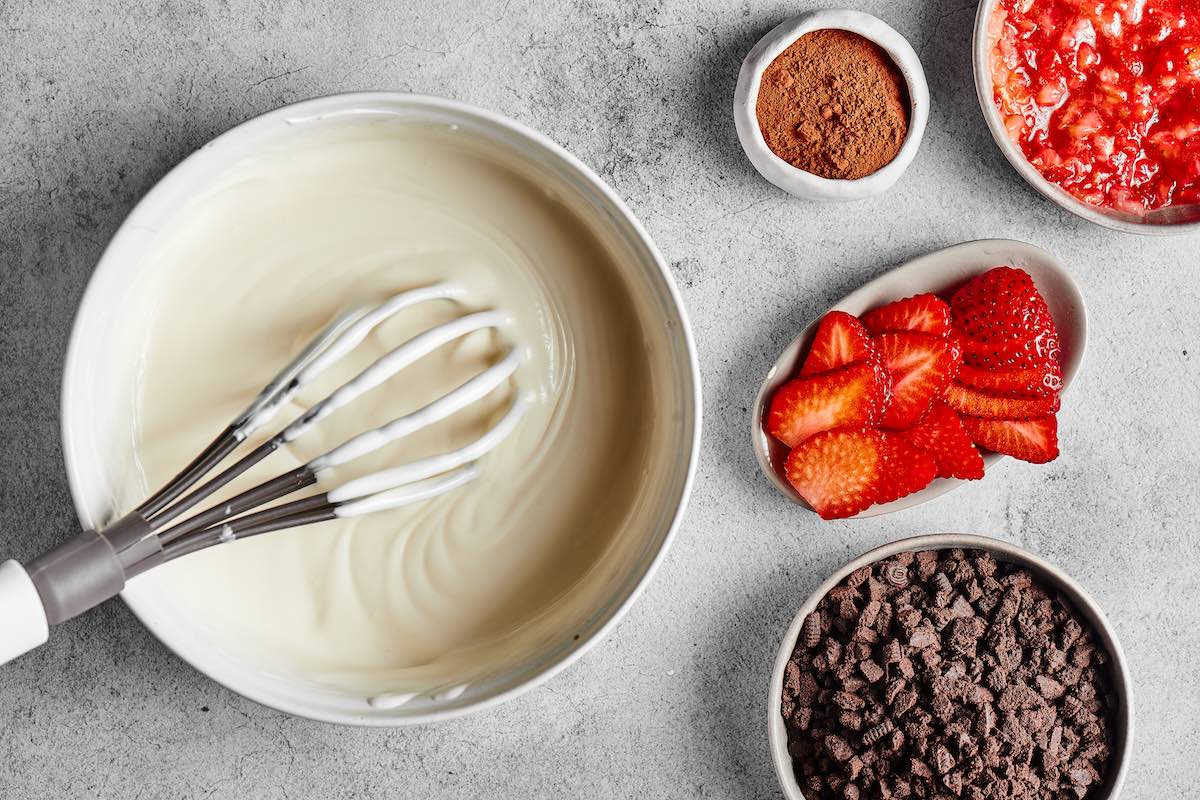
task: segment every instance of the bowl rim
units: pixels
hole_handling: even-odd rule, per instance
[[[556,160],[598,198],[596,212],[609,218],[643,254],[639,261],[662,291],[663,299],[679,321],[671,335],[681,346],[680,371],[690,383],[684,417],[691,430],[685,437],[687,461],[677,495],[663,507],[675,506],[658,547],[624,597],[609,610],[607,619],[558,656],[510,687],[473,702],[453,707],[400,716],[389,713],[392,709],[331,710],[315,701],[331,693],[319,686],[306,687],[304,700],[265,690],[257,683],[261,670],[218,654],[206,658],[192,631],[181,633],[158,623],[147,603],[138,597],[136,579],[120,595],[133,613],[156,638],[185,662],[229,690],[269,708],[321,722],[368,727],[398,727],[452,719],[489,708],[528,692],[576,662],[616,628],[656,574],[680,529],[694,486],[699,458],[703,420],[702,379],[694,337],[685,304],[672,272],[647,230],[613,189],[581,160],[546,135],[501,114],[457,100],[410,92],[374,90],[328,94],[284,105],[246,119],[206,142],[170,169],[136,203],[103,250],[89,278],[74,317],[64,362],[60,404],[60,430],[66,472],[75,510],[83,526],[94,524],[94,511],[81,489],[80,444],[72,428],[70,409],[87,367],[81,354],[87,333],[82,322],[105,312],[97,285],[113,268],[114,254],[140,233],[141,218],[175,192],[197,180],[196,176],[220,148],[274,126],[355,113],[394,113],[396,108],[454,115],[495,129]]]
[[[1010,164],[1026,182],[1040,194],[1062,208],[1090,222],[1119,232],[1151,236],[1172,236],[1200,231],[1200,219],[1188,222],[1170,223],[1140,222],[1116,212],[1103,210],[1081,201],[1059,186],[1046,179],[1029,161],[1009,137],[994,101],[994,92],[989,61],[988,21],[1000,0],[981,0],[977,9],[972,38],[972,64],[977,97],[984,118],[994,141]]]
[[[802,198],[824,200],[856,200],[880,193],[893,186],[915,157],[923,137],[929,115],[930,97],[925,75],[918,55],[904,36],[878,17],[853,9],[833,8],[805,12],[782,21],[762,37],[746,55],[741,66],[734,98],[733,114],[740,143],[748,158],[762,176],[780,189]],[[895,158],[873,173],[858,179],[830,179],[799,169],[775,154],[767,144],[757,121],[756,107],[762,76],[771,63],[796,40],[807,33],[825,29],[839,29],[857,33],[883,49],[888,54],[905,80],[909,97],[909,124],[907,134]]]
[[[794,488],[775,470],[771,452],[779,447],[765,430],[764,416],[770,397],[778,387],[798,374],[799,362],[791,369],[783,368],[787,361],[799,361],[821,319],[830,311],[843,310],[858,315],[882,301],[868,302],[880,283],[896,282],[913,274],[918,275],[943,269],[934,265],[940,262],[947,264],[942,282],[949,286],[1004,263],[1028,268],[1037,263],[1036,271],[1045,271],[1058,285],[1059,291],[1046,298],[1052,309],[1060,307],[1073,312],[1067,320],[1072,327],[1059,327],[1060,339],[1066,330],[1070,331],[1071,345],[1063,364],[1064,384],[1059,396],[1066,396],[1079,372],[1086,354],[1089,332],[1086,301],[1079,286],[1065,264],[1048,251],[1026,242],[1008,239],[985,239],[962,242],[925,253],[884,271],[837,301],[807,324],[778,355],[761,382],[753,404],[750,423],[751,444],[763,475],[787,498],[811,513],[815,513]],[[861,520],[908,509],[933,500],[969,482],[952,478],[936,478],[927,487],[889,503],[874,505],[848,519]],[[941,291],[918,279],[911,288],[889,295],[886,303],[921,292]],[[984,453],[986,467],[1006,458],[1002,454]],[[1046,297],[1046,286],[1035,277],[1035,282]],[[1056,315],[1056,325],[1062,325],[1061,315]]]
[[[779,785],[787,800],[807,800],[794,776],[791,757],[787,751],[787,733],[781,711],[784,673],[804,621],[826,594],[853,571],[901,552],[952,548],[983,549],[1007,561],[1019,564],[1065,597],[1092,628],[1100,643],[1110,654],[1110,677],[1119,706],[1114,723],[1121,742],[1112,754],[1115,766],[1108,792],[1095,800],[1116,800],[1123,786],[1131,760],[1134,735],[1134,690],[1128,662],[1111,622],[1088,592],[1062,569],[1020,546],[1002,539],[976,534],[943,533],[912,536],[887,543],[871,549],[841,566],[817,587],[801,605],[785,633],[776,654],[767,693],[767,728],[770,756]]]

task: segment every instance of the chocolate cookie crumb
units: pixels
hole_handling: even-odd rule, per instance
[[[891,563],[883,573],[884,580],[891,585],[898,588],[902,588],[908,585],[909,579],[907,566],[899,563]]]
[[[821,637],[821,629],[822,625],[820,612],[814,612],[806,619],[802,629],[803,643],[807,648],[814,648],[819,644]]]

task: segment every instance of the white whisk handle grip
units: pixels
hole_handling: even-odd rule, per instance
[[[46,642],[48,638],[49,626],[41,598],[32,580],[22,565],[13,559],[0,563],[0,664],[6,663]]]

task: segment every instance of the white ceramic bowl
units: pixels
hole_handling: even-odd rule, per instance
[[[973,60],[974,78],[981,110],[996,144],[1016,171],[1038,192],[1061,207],[1093,223],[1122,232],[1155,235],[1181,234],[1200,230],[1200,206],[1194,205],[1170,207],[1140,215],[1097,207],[1083,202],[1059,186],[1047,180],[1026,158],[1024,154],[1009,136],[994,100],[994,91],[989,61],[991,46],[989,41],[988,22],[999,0],[983,0],[978,5],[973,36]]]
[[[128,443],[130,410],[106,378],[111,349],[117,347],[114,310],[127,309],[139,274],[154,267],[145,262],[163,222],[240,160],[286,137],[301,134],[328,119],[387,117],[424,124],[453,125],[482,136],[551,175],[565,193],[574,194],[598,231],[605,232],[629,267],[631,290],[646,296],[668,335],[662,366],[669,371],[672,396],[663,400],[673,414],[658,424],[670,427],[678,454],[661,496],[652,499],[655,523],[644,532],[645,541],[627,573],[614,582],[608,600],[594,609],[575,636],[547,645],[546,653],[510,673],[471,685],[460,695],[418,698],[397,708],[373,707],[363,698],[262,671],[207,644],[193,621],[161,602],[153,582],[135,578],[122,596],[145,625],[184,660],[236,692],[283,711],[320,720],[361,725],[390,726],[438,720],[489,707],[533,687],[573,662],[617,624],[652,576],[678,526],[691,488],[700,438],[700,385],[696,354],[682,302],[669,271],[644,229],[624,204],[590,169],[549,139],[504,117],[454,101],[399,93],[374,92],[329,96],[281,108],[249,121],[211,141],[165,176],[130,214],[105,251],[91,279],[74,324],[65,366],[62,408],[62,429],[68,478],[82,525],[92,527],[112,519],[113,476],[106,473],[107,454]]]
[[[881,193],[893,185],[915,157],[928,119],[930,98],[923,69],[916,53],[904,37],[880,19],[865,13],[848,9],[829,9],[805,13],[781,23],[762,38],[745,57],[740,71],[734,99],[734,118],[740,142],[747,156],[762,176],[781,189],[804,199],[831,201],[857,200]],[[821,29],[840,29],[856,33],[880,46],[895,62],[907,84],[910,106],[908,132],[899,152],[891,162],[870,175],[854,180],[828,179],[797,168],[775,154],[766,143],[758,123],[756,107],[763,72],[783,51],[802,35]]]
[[[1082,294],[1064,265],[1049,253],[1030,244],[1012,240],[980,240],[956,245],[919,257],[884,274],[838,301],[828,310],[840,310],[856,315],[891,301],[926,292],[941,293],[999,264],[1019,267],[1029,272],[1047,303],[1059,332],[1064,384],[1060,394],[1065,396],[1082,363],[1087,341],[1087,311]],[[783,474],[788,449],[766,432],[763,423],[765,410],[776,389],[799,373],[821,315],[803,330],[780,355],[766,375],[756,398],[751,419],[752,442],[761,470],[777,489],[794,502],[812,510]],[[923,489],[892,502],[872,506],[853,518],[866,518],[910,508],[933,499],[962,485],[963,480],[939,478]],[[989,452],[983,456],[986,468],[1005,456]]]
[[[1108,783],[1101,792],[1089,795],[1090,800],[1115,800],[1125,780],[1132,751],[1134,710],[1132,681],[1127,661],[1113,628],[1103,612],[1085,590],[1062,570],[1020,547],[994,538],[964,534],[938,534],[907,538],[873,549],[841,567],[813,592],[800,608],[784,636],[777,654],[767,693],[767,724],[770,753],[775,772],[786,800],[806,800],[794,774],[792,758],[787,750],[787,732],[781,711],[784,672],[799,636],[804,621],[827,593],[852,572],[864,566],[906,551],[959,548],[988,550],[999,560],[1017,564],[1028,570],[1048,588],[1058,591],[1092,629],[1099,645],[1111,656],[1108,662],[1110,684],[1116,697],[1115,741]]]

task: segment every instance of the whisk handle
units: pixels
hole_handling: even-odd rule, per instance
[[[0,564],[0,664],[5,663],[43,644],[48,638],[49,625],[40,596],[32,580],[20,563],[13,559]]]
[[[49,626],[72,618],[116,595],[124,588],[126,581],[162,561],[162,545],[143,516],[135,511],[100,531],[84,531],[24,565],[12,560],[0,564],[0,665],[42,644],[47,640]]]

